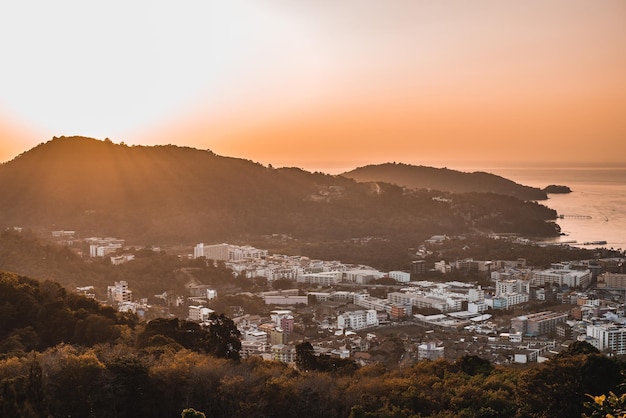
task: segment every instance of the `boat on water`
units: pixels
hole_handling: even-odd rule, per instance
[[[591,241],[583,243],[582,245],[606,245],[607,243],[608,242],[604,240],[601,240],[597,241]]]

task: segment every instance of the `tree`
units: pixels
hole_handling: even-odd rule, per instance
[[[297,367],[301,372],[305,372],[317,369],[317,360],[315,355],[314,350],[310,342],[305,342],[295,345],[296,351],[296,363]]]
[[[209,318],[210,325],[208,329],[209,335],[209,340],[207,346],[208,352],[216,357],[239,361],[240,358],[241,344],[240,338],[241,334],[232,320],[223,314],[218,315],[213,312]]]
[[[206,418],[206,415],[202,412],[194,410],[196,409],[191,408],[187,408],[182,411],[181,418]]]

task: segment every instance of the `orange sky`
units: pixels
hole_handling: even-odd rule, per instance
[[[67,0],[43,8],[38,16],[25,6],[1,6],[0,15],[0,39],[12,39],[0,87],[0,161],[4,161],[56,135],[83,135],[132,144],[176,144],[214,150],[218,154],[246,158],[266,164],[336,172],[365,164],[391,161],[450,167],[494,163],[626,162],[626,3],[620,1],[559,0],[504,1],[400,0],[389,2],[366,0],[295,2],[285,0],[210,2],[190,1],[181,6],[166,2],[137,2],[131,7],[118,0],[87,6],[80,2]]]

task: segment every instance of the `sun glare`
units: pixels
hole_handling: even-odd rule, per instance
[[[132,132],[145,129],[189,111],[199,105],[212,112],[246,94],[266,98],[284,86],[284,94],[293,94],[295,89],[310,91],[310,83],[321,74],[318,57],[311,43],[296,44],[295,39],[306,39],[301,30],[287,20],[278,18],[271,9],[257,7],[254,2],[238,0],[226,2],[106,2],[96,4],[77,1],[40,2],[35,10],[30,3],[16,2],[4,7],[0,19],[0,37],[13,40],[4,44],[3,59],[3,76],[0,80],[1,103],[29,124],[57,134],[76,134],[101,138],[109,137],[122,139]],[[296,54],[299,47],[309,48],[310,55]]]

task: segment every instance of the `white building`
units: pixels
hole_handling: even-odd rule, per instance
[[[348,312],[343,313],[337,317],[338,328],[345,329],[347,328],[352,329],[359,329],[368,327],[373,326],[378,326],[379,323],[376,310],[370,309],[372,310],[363,310]]]
[[[485,298],[484,295],[484,291],[479,285],[478,288],[472,288],[468,290],[468,302],[483,302]]]
[[[84,240],[90,245],[90,257],[104,257],[117,251],[123,247],[124,240],[109,237],[105,238],[92,237]]]
[[[128,283],[125,281],[115,282],[114,286],[107,286],[107,296],[110,301],[119,303],[132,301],[132,291],[128,289]]]
[[[247,330],[243,332],[244,341],[256,342],[260,342],[261,343],[266,344],[268,340],[268,336],[266,332],[256,329],[250,329],[252,330]]]
[[[411,276],[411,274],[407,272],[399,271],[390,271],[389,273],[389,277],[397,281],[398,282],[405,283],[410,282]]]
[[[370,282],[370,281],[384,277],[383,273],[376,270],[360,269],[350,270],[343,272],[343,277],[345,281],[353,283],[361,284],[365,284]]]
[[[445,273],[449,273],[453,270],[452,269],[451,265],[447,264],[446,261],[442,260],[442,261],[434,263],[434,268],[435,270],[445,274]]]
[[[238,246],[226,244],[206,245],[201,243],[194,246],[194,258],[204,257],[208,260],[225,261],[238,261],[245,260],[260,259],[268,255],[268,250],[260,250],[250,246]]]
[[[241,357],[246,358],[254,356],[261,356],[265,353],[266,349],[266,344],[261,342],[249,341],[241,341]]]
[[[201,322],[205,322],[209,320],[209,315],[215,311],[208,308],[201,306],[189,306],[188,317],[189,321]]]
[[[568,265],[558,264],[553,264],[551,269],[537,271],[533,271],[531,280],[533,285],[538,286],[543,286],[546,284],[556,284],[559,286],[566,285],[570,287],[580,287],[585,288],[589,286],[592,276],[590,270],[570,270]]]
[[[522,293],[529,294],[530,286],[529,281],[516,279],[507,279],[503,280],[497,280],[495,284],[496,292],[495,296],[500,296],[504,294]]]
[[[626,327],[622,325],[610,324],[603,324],[599,325],[588,325],[587,328],[587,337],[586,341],[593,345],[600,351],[609,351],[613,354],[618,355],[626,354]]]
[[[342,276],[342,272],[338,271],[334,271],[330,272],[326,272],[312,273],[305,274],[298,276],[297,281],[299,283],[316,284],[325,286],[334,285],[340,283]]]
[[[126,263],[126,262],[134,260],[135,256],[131,254],[127,254],[129,255],[111,256],[110,259],[112,265],[118,265]]]
[[[444,346],[437,346],[437,344],[433,342],[418,345],[418,360],[436,360],[444,357]]]
[[[272,359],[275,360],[280,361],[287,364],[295,362],[296,358],[296,351],[295,346],[282,344],[272,345],[271,349]]]

